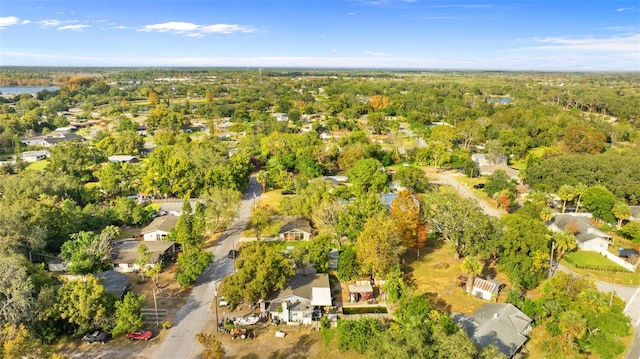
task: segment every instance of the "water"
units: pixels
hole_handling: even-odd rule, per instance
[[[486,100],[488,103],[492,103],[505,104],[509,103],[513,100],[511,98],[505,97],[502,97],[498,98],[486,98]]]
[[[32,86],[34,87],[28,86],[24,87],[20,86],[11,86],[7,87],[0,87],[0,93],[4,95],[15,95],[25,93],[34,94],[43,90],[54,91],[58,90],[60,86]]]

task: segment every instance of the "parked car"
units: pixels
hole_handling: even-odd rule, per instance
[[[475,185],[472,187],[475,189],[482,189],[486,186],[485,185],[484,183],[479,183]]]
[[[634,250],[636,249],[628,248],[624,249],[620,248],[618,249],[619,255],[619,257],[625,258],[629,258],[638,257],[639,255],[638,251]]]
[[[228,253],[228,258],[233,259],[237,258],[239,254],[239,251],[237,250],[230,250]]]
[[[281,195],[291,195],[295,194],[295,192],[291,190],[283,190],[282,192],[281,190]]]
[[[227,302],[225,297],[223,296],[221,296],[219,300],[219,306],[223,307],[228,306],[228,302]]]
[[[99,342],[103,344],[104,344],[111,338],[111,334],[107,332],[97,331],[94,332],[85,334],[82,339],[83,342],[90,343]]]
[[[142,331],[138,331],[126,334],[126,338],[130,340],[149,340],[152,336],[152,332],[147,330],[140,330]]]

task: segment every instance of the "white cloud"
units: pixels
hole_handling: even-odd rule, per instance
[[[24,20],[20,23],[22,24],[25,25],[23,24],[28,24],[32,22],[29,20]]]
[[[62,22],[58,20],[48,19],[47,20],[43,20],[39,21],[39,24],[46,27],[52,27],[59,26]]]
[[[88,25],[81,24],[77,24],[75,25],[68,25],[62,26],[57,28],[57,30],[68,30],[79,31],[86,28],[91,27]]]
[[[186,22],[167,22],[158,24],[146,25],[138,31],[149,32],[171,32],[179,34],[186,34],[191,37],[201,37],[205,34],[213,33],[228,34],[241,32],[245,33],[250,32],[254,32],[256,28],[249,26],[245,26],[234,24],[220,24],[202,25]]]
[[[620,12],[629,11],[634,10],[634,7],[628,7],[626,8],[619,8],[615,11]]]
[[[126,29],[130,28],[128,26],[120,25],[119,26],[115,26],[112,28],[122,30],[122,29]]]
[[[529,49],[542,50],[551,50],[596,51],[638,52],[640,49],[640,34],[629,34],[631,35],[606,38],[578,38],[558,37],[536,38],[533,41],[544,45],[530,47]]]
[[[8,16],[10,17],[0,17],[0,29],[2,29],[8,26],[14,25],[18,23],[19,19],[17,17],[13,16]]]

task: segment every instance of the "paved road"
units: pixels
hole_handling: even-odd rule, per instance
[[[255,177],[251,177],[248,187],[243,196],[237,218],[226,230],[215,247],[208,249],[213,252],[215,257],[213,262],[198,279],[189,296],[186,303],[176,314],[174,325],[170,332],[153,357],[157,359],[183,359],[200,357],[202,350],[201,346],[195,339],[196,334],[203,331],[208,323],[214,319],[211,310],[211,306],[215,293],[217,283],[223,278],[234,271],[233,260],[227,258],[228,251],[236,247],[240,239],[240,235],[249,220],[252,208],[261,192],[261,185],[256,181]]]
[[[479,199],[472,189],[461,183],[455,178],[452,173],[448,172],[441,172],[439,173],[429,173],[429,175],[436,176],[438,179],[437,183],[448,185],[457,190],[459,194],[463,197],[471,199],[477,201],[478,203],[486,214],[492,216],[499,218],[506,213],[501,208],[497,208],[490,205]]]

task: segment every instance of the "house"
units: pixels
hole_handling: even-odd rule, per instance
[[[127,275],[111,270],[94,275],[96,278],[101,279],[103,285],[106,291],[115,295],[118,299],[122,299],[128,288],[128,284],[129,278]]]
[[[373,299],[374,295],[373,288],[370,281],[356,281],[356,284],[352,284],[348,285],[349,295],[349,302],[357,302],[360,300],[368,300]]]
[[[175,243],[170,241],[156,241],[150,242],[136,241],[128,240],[130,241],[125,241],[113,248],[111,261],[113,266],[113,271],[124,272],[132,272],[140,270],[142,269],[136,262],[140,256],[138,249],[142,244],[146,245],[150,255],[147,265],[149,267],[157,263],[161,263],[165,257],[176,253]]]
[[[485,166],[494,165],[499,165],[501,164],[506,166],[508,161],[508,157],[504,155],[496,156],[492,156],[488,154],[482,154],[474,153],[471,157],[472,160],[478,168]]]
[[[41,151],[27,151],[20,154],[21,159],[26,162],[35,162],[43,160],[50,157],[50,155],[49,151],[43,150],[39,150]]]
[[[484,305],[475,312],[469,316],[458,313],[454,314],[453,320],[463,328],[477,347],[482,348],[493,345],[510,359],[517,353],[527,340],[527,336],[531,330],[531,325],[532,319],[530,318],[517,308],[511,304],[493,303],[489,303]]]
[[[630,206],[631,211],[631,215],[629,218],[629,220],[636,220],[640,221],[640,206]]]
[[[285,288],[275,293],[267,300],[265,300],[265,308],[269,308],[272,318],[281,320],[288,323],[294,323],[311,324],[315,307],[323,307],[332,306],[332,300],[328,274],[324,273],[319,273],[307,275],[297,274],[290,278]]]
[[[47,267],[50,272],[66,272],[67,270],[67,263],[62,259],[58,257],[55,257],[47,262]]]
[[[611,236],[593,226],[590,219],[590,214],[581,214],[565,214],[553,217],[549,227],[552,231],[557,232],[563,231],[571,233],[575,235],[577,243],[579,249],[587,251],[606,252],[611,241]]]
[[[287,122],[288,120],[288,115],[285,113],[272,113],[271,116],[275,118],[277,122]]]
[[[140,233],[143,237],[144,241],[163,241],[169,234],[170,230],[175,227],[179,217],[174,215],[168,215],[166,216],[156,217],[149,225],[142,229]]]
[[[492,300],[497,297],[500,291],[506,284],[500,282],[488,279],[484,279],[479,277],[475,277],[471,294],[476,297],[482,299],[488,300]]]
[[[285,218],[285,224],[279,229],[278,235],[281,239],[287,241],[289,240],[296,241],[300,240],[309,241],[312,233],[312,229],[309,221],[304,219],[294,218]]]
[[[132,163],[137,162],[137,158],[135,156],[127,155],[113,155],[108,157],[108,161],[115,163]]]
[[[74,133],[54,134],[46,136],[37,143],[37,145],[48,147],[54,146],[62,142],[71,141],[84,141],[84,138]]]
[[[398,193],[384,193],[382,194],[381,195],[381,200],[384,205],[389,209],[390,209],[393,202],[398,196]],[[414,194],[412,194],[412,198],[414,203],[419,207],[420,203],[417,198]]]

